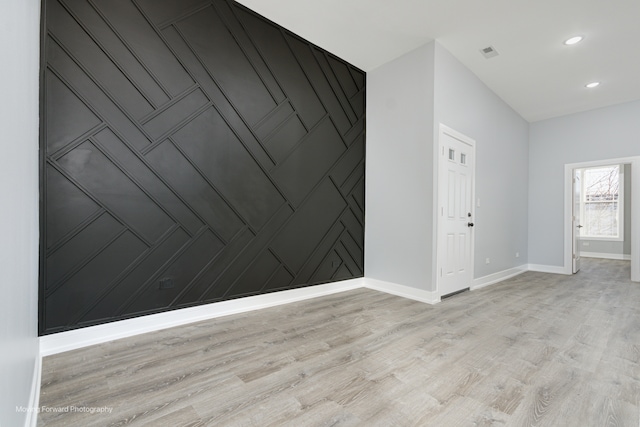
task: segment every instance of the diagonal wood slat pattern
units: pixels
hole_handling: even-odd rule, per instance
[[[365,73],[230,0],[45,0],[43,43],[42,187],[43,195],[40,330],[41,335],[159,311],[326,282],[363,275],[364,222]]]

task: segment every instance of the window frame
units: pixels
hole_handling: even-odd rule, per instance
[[[624,164],[614,165],[605,165],[582,168],[579,170],[581,175],[580,214],[580,219],[582,223],[586,218],[585,212],[586,196],[586,188],[585,171],[592,169],[601,169],[614,167],[618,166],[618,197],[616,201],[618,205],[617,214],[618,235],[614,237],[602,236],[593,236],[581,233],[579,238],[582,240],[599,241],[612,241],[619,242],[624,241]],[[611,201],[590,201],[587,203],[607,203]]]

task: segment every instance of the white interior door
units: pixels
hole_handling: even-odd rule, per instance
[[[573,176],[573,209],[572,218],[573,240],[573,247],[572,254],[573,264],[572,271],[575,275],[580,269],[580,232],[582,227],[580,215],[581,193],[582,189],[581,176],[580,170],[576,169],[575,168]]]
[[[474,141],[441,125],[439,134],[439,138],[438,233],[438,291],[441,297],[470,287],[473,277],[473,249],[474,211],[473,207],[474,187],[475,146]]]

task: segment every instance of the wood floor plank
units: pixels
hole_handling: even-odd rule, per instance
[[[579,274],[568,276],[529,272],[480,290],[459,294],[433,306],[372,290],[360,289],[242,314],[228,316],[110,342],[43,358],[40,405],[51,410],[38,414],[38,426],[312,426],[640,426],[640,285],[629,281],[629,262],[588,259]],[[59,413],[53,408],[80,408]]]

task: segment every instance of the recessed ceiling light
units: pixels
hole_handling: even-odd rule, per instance
[[[592,82],[587,84],[586,83],[585,87],[590,88],[594,88],[600,85],[600,82]]]
[[[583,40],[583,36],[575,36],[568,39],[563,43],[566,45],[573,45]]]

